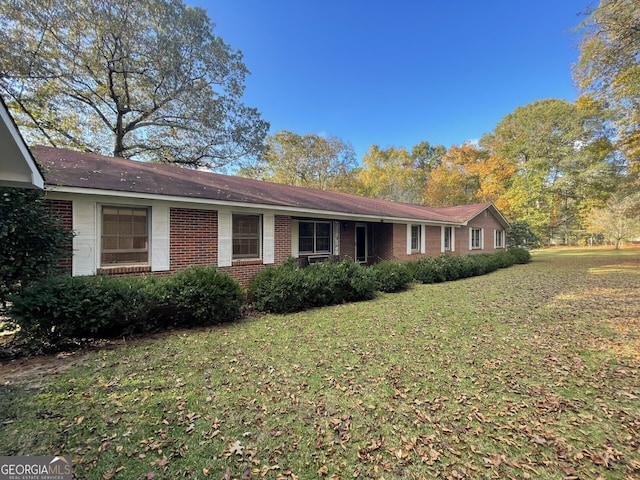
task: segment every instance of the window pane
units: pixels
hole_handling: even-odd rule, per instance
[[[308,253],[313,252],[313,238],[302,238],[302,236],[299,240],[299,251],[301,252]]]
[[[329,237],[330,235],[330,224],[326,223],[317,223],[316,226],[316,235],[319,237]]]
[[[311,237],[314,235],[314,223],[310,222],[300,222],[299,226],[299,230],[300,236]]]
[[[148,210],[144,208],[122,207],[102,207],[102,244],[101,265],[136,264],[148,263]]]
[[[318,238],[316,244],[316,251],[319,252],[328,252],[330,249],[330,242],[329,238]]]
[[[232,254],[233,258],[259,258],[260,254],[260,215],[233,215],[232,220],[233,229],[232,248]]]

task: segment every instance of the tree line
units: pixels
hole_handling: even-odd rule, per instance
[[[601,0],[598,6],[588,10],[579,28],[581,35],[580,54],[573,73],[581,95],[575,102],[547,98],[515,109],[477,142],[445,147],[424,141],[410,148],[372,145],[359,162],[350,144],[339,138],[283,131],[267,136],[269,125],[256,109],[241,102],[247,70],[241,54],[215,34],[214,25],[204,9],[187,6],[180,0],[74,0],[8,0],[0,5],[0,90],[29,144],[41,143],[136,159],[215,169],[240,166],[240,175],[283,183],[339,191],[402,202],[436,206],[493,201],[509,220],[526,226],[546,243],[579,243],[599,241],[604,231],[617,242],[638,235],[640,172],[640,6],[637,0]],[[611,219],[623,217],[622,227],[616,230]]]

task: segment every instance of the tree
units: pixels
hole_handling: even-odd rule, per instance
[[[12,188],[0,188],[0,260],[0,311],[4,306],[9,294],[33,281],[57,272],[60,260],[71,256],[71,232],[65,231],[56,217],[49,213],[43,204],[44,196],[43,191]]]
[[[536,248],[540,246],[540,239],[531,229],[526,221],[513,221],[510,225],[507,235],[507,244],[508,248]]]
[[[504,199],[504,193],[514,172],[513,166],[511,162],[497,155],[490,155],[488,149],[478,147],[468,142],[460,146],[452,146],[442,157],[441,162],[432,172],[426,185],[424,194],[426,204],[433,206],[441,206],[482,202],[494,202],[499,208],[504,209],[509,206]]]
[[[324,137],[315,134],[301,135],[283,130],[266,139],[266,150],[259,161],[240,170],[239,175],[291,185],[302,186],[327,190],[339,186],[343,183],[349,184],[350,173],[356,165],[355,153],[351,145],[334,136]]]
[[[633,163],[635,169],[640,170],[640,5],[637,0],[601,0],[599,6],[590,10],[587,19],[580,25],[583,36],[581,44],[579,61],[574,71],[577,82],[584,94],[594,99],[606,108],[615,121],[619,146]]]
[[[358,177],[362,185],[362,189],[359,193],[366,196],[408,203],[419,204],[424,203],[424,186],[432,172],[440,163],[445,150],[443,146],[432,146],[427,142],[422,142],[412,148],[410,153],[407,149],[390,147],[385,150],[376,145],[371,145],[369,150],[363,157],[363,168],[358,172]]]
[[[560,237],[567,242],[571,233],[581,229],[587,211],[594,201],[605,202],[615,190],[624,170],[624,165],[611,144],[605,120],[598,110],[584,109],[563,100],[547,99],[518,108],[507,116],[496,126],[487,143],[491,149],[491,153],[512,162],[515,171],[504,197],[508,203],[512,219],[527,221],[534,232],[548,243]]]
[[[596,233],[602,233],[610,239],[614,241],[616,249],[619,249],[622,241],[631,239],[635,236],[640,236],[640,194],[632,196],[626,196],[619,198],[611,198],[607,203],[605,207],[600,209],[594,209],[589,216],[589,231]]]
[[[0,89],[28,141],[97,152],[122,157],[218,168],[243,158],[259,155],[268,127],[256,110],[241,103],[247,71],[240,52],[234,50],[213,33],[213,26],[204,9],[186,6],[179,0],[6,0],[0,6]]]

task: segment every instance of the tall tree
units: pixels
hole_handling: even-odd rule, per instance
[[[256,109],[245,106],[242,99],[247,71],[240,52],[233,49],[213,33],[213,26],[204,9],[186,6],[179,0],[7,0],[0,3],[0,89],[29,143],[46,143],[125,157],[216,168],[260,153],[268,127]]]
[[[369,150],[363,157],[363,168],[359,170],[358,177],[362,186],[360,193],[366,196],[409,203],[420,204],[424,203],[424,186],[432,172],[440,163],[445,150],[443,146],[433,146],[426,142],[422,142],[412,148],[410,153],[406,148],[398,148],[390,147],[383,149],[376,145],[371,145]]]
[[[363,157],[363,167],[359,174],[359,179],[363,187],[363,195],[370,197],[409,203],[421,203],[420,192],[416,187],[414,162],[409,152],[404,148],[397,148],[391,147],[384,149],[372,144]]]
[[[507,211],[508,204],[505,200],[504,195],[514,173],[514,168],[510,161],[497,155],[491,155],[488,149],[476,146],[468,142],[460,146],[453,146],[443,155],[440,165],[433,170],[425,188],[425,202],[432,206],[441,206],[492,201],[502,210]]]
[[[582,91],[604,105],[613,117],[617,128],[617,135],[621,149],[626,153],[636,171],[640,173],[640,3],[636,0],[601,0],[598,7],[591,9],[587,18],[580,26],[583,34],[579,61],[575,69],[575,77]]]
[[[266,149],[260,160],[240,170],[239,175],[286,184],[323,189],[339,189],[342,184],[350,185],[351,172],[356,165],[355,153],[351,145],[334,136],[324,137],[316,134],[300,135],[283,130],[267,138]]]
[[[587,209],[582,207],[595,200],[604,202],[615,189],[617,181],[623,168],[610,142],[605,120],[592,110],[579,108],[575,105],[561,100],[550,99],[534,102],[509,114],[496,126],[492,135],[492,154],[508,159],[512,162],[516,170],[505,196],[516,219],[527,221],[535,233],[548,242],[560,232],[567,238],[568,232],[582,227]]]

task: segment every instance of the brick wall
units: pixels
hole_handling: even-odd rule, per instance
[[[461,237],[456,243],[456,248],[458,248],[458,241],[460,242],[460,251],[464,254],[474,254],[485,253],[490,254],[505,250],[504,248],[494,249],[494,230],[503,230],[503,228],[493,215],[487,211],[485,211],[471,221],[467,228],[460,229]],[[476,249],[469,251],[469,228],[484,228],[484,249],[480,250]],[[504,243],[506,246],[506,231],[505,233]]]
[[[218,211],[181,208],[170,208],[170,271],[180,270],[190,266],[200,266],[217,265],[218,257]]]
[[[73,209],[72,202],[67,200],[59,200],[45,199],[43,204],[46,210],[59,219],[64,230],[69,231],[73,231]],[[72,270],[72,260],[73,248],[72,244],[68,244],[68,250],[69,254],[68,258],[62,259],[59,264],[65,273],[71,274]]]

